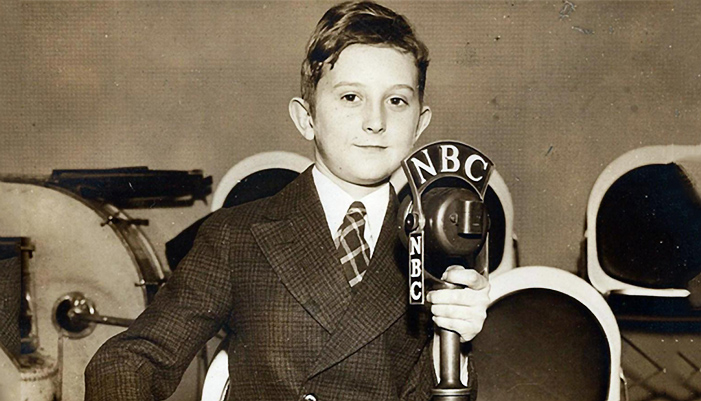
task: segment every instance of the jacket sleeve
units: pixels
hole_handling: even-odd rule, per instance
[[[192,249],[158,293],[155,299],[127,330],[108,340],[92,358],[85,371],[86,401],[148,401],[165,399],[173,393],[190,362],[202,347],[224,324],[230,313],[232,297],[229,258],[230,231],[219,215],[215,214],[206,221],[200,229]]]

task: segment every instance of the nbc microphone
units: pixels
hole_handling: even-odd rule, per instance
[[[463,287],[439,279],[450,265],[459,265],[486,275],[488,264],[488,248],[486,244],[489,222],[484,199],[493,165],[487,157],[477,150],[463,143],[454,141],[438,141],[419,149],[401,163],[412,194],[400,204],[398,216],[400,237],[408,249],[409,261],[409,304],[414,305],[424,305],[426,291],[442,289],[455,289]],[[433,399],[439,401],[464,401],[476,398],[460,380],[460,338],[458,333],[448,330],[438,329],[440,337],[440,382],[433,391]]]

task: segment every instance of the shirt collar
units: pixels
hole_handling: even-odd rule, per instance
[[[355,199],[346,192],[314,166],[312,170],[313,179],[323,208],[331,236],[335,237],[339,228],[348,209]],[[381,230],[388,204],[390,192],[389,183],[385,183],[369,194],[358,200],[364,204],[367,212],[365,238],[373,252]]]

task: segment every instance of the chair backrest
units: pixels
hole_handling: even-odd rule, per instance
[[[604,295],[612,294],[663,297],[687,297],[690,293],[685,287],[688,282],[701,273],[701,244],[698,240],[701,234],[701,146],[683,146],[670,145],[639,148],[622,155],[605,168],[596,181],[590,194],[587,209],[586,249],[587,273],[592,285]]]
[[[553,400],[591,401],[620,400],[620,379],[621,337],[614,315],[601,295],[584,280],[563,270],[550,267],[532,266],[519,268],[504,273],[491,279],[491,303],[483,330],[472,342],[472,358],[478,377],[478,399],[506,401],[530,401]]]
[[[488,185],[485,198],[490,220],[489,243],[489,270],[490,276],[498,275],[518,266],[517,239],[514,229],[514,214],[513,201],[507,185],[499,172],[493,169]],[[398,170],[392,177],[391,181],[399,196],[400,200],[409,195],[409,190],[406,177],[402,171]]]
[[[258,199],[274,195],[293,180],[313,162],[299,154],[281,151],[259,153],[242,160],[230,168],[219,183],[214,193],[211,208],[212,213],[222,207],[226,208],[249,202]],[[199,228],[210,215],[206,215],[192,224],[172,239],[166,243],[166,257],[172,270],[175,270],[192,246]]]
[[[277,193],[283,187],[313,163],[311,160],[298,154],[284,151],[272,151],[259,153],[242,160],[236,164],[223,176],[214,193],[210,210],[215,211],[223,207],[228,207]],[[237,190],[233,191],[236,186]]]

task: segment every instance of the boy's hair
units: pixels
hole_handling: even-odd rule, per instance
[[[332,69],[343,49],[354,44],[378,45],[396,48],[414,55],[418,73],[418,86],[419,98],[422,103],[429,60],[427,47],[416,36],[406,18],[385,7],[370,1],[351,1],[339,4],[329,9],[320,20],[308,43],[306,57],[302,64],[301,75],[301,87],[302,97],[310,106],[312,114],[314,110],[314,97],[317,85],[322,75],[324,63],[328,63]]]

